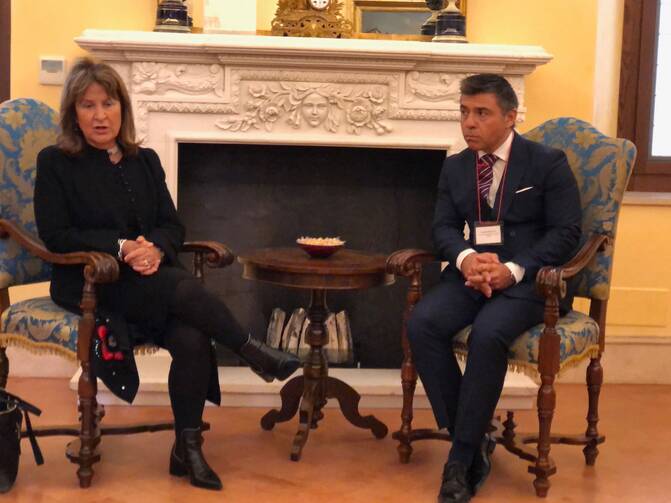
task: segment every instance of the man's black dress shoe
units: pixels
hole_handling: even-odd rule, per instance
[[[293,374],[302,363],[295,355],[278,350],[267,345],[260,341],[249,336],[248,341],[240,348],[239,354],[249,365],[251,369],[267,382],[271,382],[275,379],[284,380]]]
[[[479,490],[486,480],[491,470],[491,455],[493,452],[496,445],[496,442],[488,432],[481,443],[480,447],[476,453],[467,474],[467,481],[473,495]]]
[[[465,465],[459,462],[453,461],[445,464],[443,472],[442,481],[438,497],[438,503],[467,503],[471,498],[471,491],[467,481],[467,470]]]

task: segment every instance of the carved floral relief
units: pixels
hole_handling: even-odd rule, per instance
[[[386,98],[384,88],[377,86],[358,88],[328,84],[319,84],[287,83],[282,82],[277,84],[250,84],[246,104],[247,113],[237,117],[221,119],[215,122],[216,126],[224,130],[237,131],[247,131],[251,128],[258,129],[262,127],[271,132],[277,120],[283,120],[295,129],[321,128],[336,134],[344,123],[347,133],[358,134],[365,128],[373,130],[376,134],[381,135],[391,132],[392,128],[382,120],[388,112],[385,103]]]

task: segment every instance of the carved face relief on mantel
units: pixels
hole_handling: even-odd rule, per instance
[[[327,84],[307,84],[294,82],[290,83],[281,82],[277,84],[249,84],[245,108],[249,111],[237,117],[217,120],[214,124],[221,129],[233,131],[247,131],[251,128],[259,129],[262,125],[267,131],[272,131],[276,122],[282,119],[294,129],[322,127],[332,133],[338,133],[344,121],[348,134],[358,134],[365,128],[373,130],[378,135],[390,133],[393,128],[382,121],[387,114],[385,89],[381,86],[352,87]]]
[[[316,92],[312,92],[303,99],[301,103],[301,112],[303,117],[311,127],[316,127],[322,123],[326,118],[330,110],[328,98]]]

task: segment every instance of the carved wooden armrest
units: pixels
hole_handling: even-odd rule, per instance
[[[184,252],[195,253],[195,254],[205,258],[207,265],[212,268],[220,268],[225,267],[233,263],[234,259],[234,255],[230,249],[221,243],[213,241],[190,241],[183,244],[181,251]]]
[[[604,249],[611,242],[606,235],[595,235],[590,238],[570,261],[560,266],[547,266],[540,269],[536,278],[536,287],[538,292],[545,297],[544,328],[539,342],[538,367],[544,386],[552,382],[560,367],[560,339],[555,328],[559,318],[559,299],[566,295],[566,279],[574,276],[588,264],[595,257],[596,253]]]
[[[89,362],[90,348],[94,325],[94,315],[96,304],[94,283],[108,283],[116,281],[119,275],[119,266],[116,258],[109,254],[101,252],[85,252],[53,253],[47,250],[42,243],[35,239],[29,234],[11,222],[0,219],[0,238],[11,238],[34,255],[49,263],[65,265],[84,265],[83,275],[85,279],[80,306],[83,314],[79,324],[77,343],[77,354],[82,366],[84,380],[90,380],[89,371]]]
[[[587,241],[570,261],[560,266],[546,266],[540,269],[536,278],[536,285],[537,291],[547,299],[552,297],[563,298],[566,293],[566,280],[574,276],[590,263],[595,256],[597,252],[601,251],[610,244],[610,238],[605,235],[595,235],[590,237]]]
[[[234,256],[230,249],[221,243],[212,241],[192,241],[183,243],[181,251],[194,253],[193,260],[193,275],[202,282],[204,281],[204,263],[207,263],[208,267],[213,268],[222,268],[228,266],[234,261]]]
[[[35,239],[29,234],[13,223],[0,218],[0,238],[11,238],[34,255],[49,263],[65,265],[84,265],[84,278],[91,283],[107,283],[116,281],[119,274],[119,266],[116,258],[109,254],[102,252],[86,252],[54,253],[46,249],[43,244]]]
[[[434,253],[420,249],[402,249],[392,253],[387,259],[386,264],[386,269],[387,273],[406,277],[411,276],[421,269],[423,264],[439,260]]]

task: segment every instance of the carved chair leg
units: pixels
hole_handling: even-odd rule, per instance
[[[513,446],[516,434],[515,432],[516,424],[514,420],[514,411],[507,411],[506,419],[503,423],[504,429],[502,433],[502,443],[507,446]]]
[[[556,401],[556,392],[554,388],[554,382],[560,367],[560,338],[556,330],[556,325],[559,318],[559,305],[561,278],[561,270],[547,267],[541,269],[537,276],[536,284],[538,291],[546,298],[545,303],[543,320],[545,325],[540,337],[538,355],[538,368],[540,375],[541,385],[538,391],[537,403],[539,423],[539,428],[536,463],[528,468],[529,472],[537,475],[533,483],[538,497],[546,497],[550,486],[549,477],[556,472],[556,467],[549,455],[551,446],[551,427]]]
[[[551,374],[541,376],[541,386],[538,392],[538,414],[539,422],[538,455],[535,466],[529,466],[529,472],[536,475],[533,484],[538,497],[546,497],[550,487],[549,477],[556,472],[556,468],[549,455],[551,446],[551,427],[556,401],[556,393],[553,385],[555,376]]]
[[[409,462],[413,450],[411,444],[414,393],[416,388],[417,374],[407,336],[407,323],[414,308],[421,298],[421,266],[416,264],[410,277],[410,283],[406,297],[406,306],[403,314],[401,340],[404,358],[402,363],[401,374],[403,397],[403,404],[401,416],[402,421],[400,429],[393,437],[399,441],[398,450],[400,462],[404,464]]]
[[[398,436],[399,444],[397,448],[401,463],[408,463],[413,450],[411,444],[410,436],[412,431],[413,409],[413,402],[417,379],[417,375],[409,348],[404,353],[404,360],[402,366],[402,378],[403,404],[401,417],[402,421],[401,427]],[[407,345],[407,338],[404,333],[404,350]]]
[[[597,425],[599,419],[598,414],[598,405],[600,392],[603,379],[603,369],[601,365],[601,354],[597,358],[592,358],[586,372],[586,376],[589,404],[588,408],[586,436],[590,441],[583,450],[587,466],[593,466],[599,453],[597,446],[597,439],[599,436]]]
[[[79,324],[79,334],[77,343],[78,357],[81,363],[81,372],[78,384],[78,391],[80,418],[80,432],[78,445],[69,445],[67,454],[71,461],[80,465],[77,474],[81,489],[90,487],[94,472],[92,465],[100,460],[98,445],[100,441],[100,430],[97,423],[100,413],[96,399],[97,391],[97,381],[92,372],[90,358],[95,322],[95,315],[96,299],[94,285],[87,279],[84,286],[81,305],[82,315]]]
[[[6,388],[9,372],[9,361],[6,354],[6,349],[0,346],[0,388]]]
[[[91,375],[89,362],[82,362],[82,372],[79,384],[79,399],[80,421],[79,452],[76,461],[80,465],[77,474],[81,488],[86,488],[90,487],[94,472],[92,467],[95,462],[99,461],[100,457],[97,451],[97,447],[99,443],[99,430],[97,422],[98,414],[98,409],[96,399],[96,384]]]

